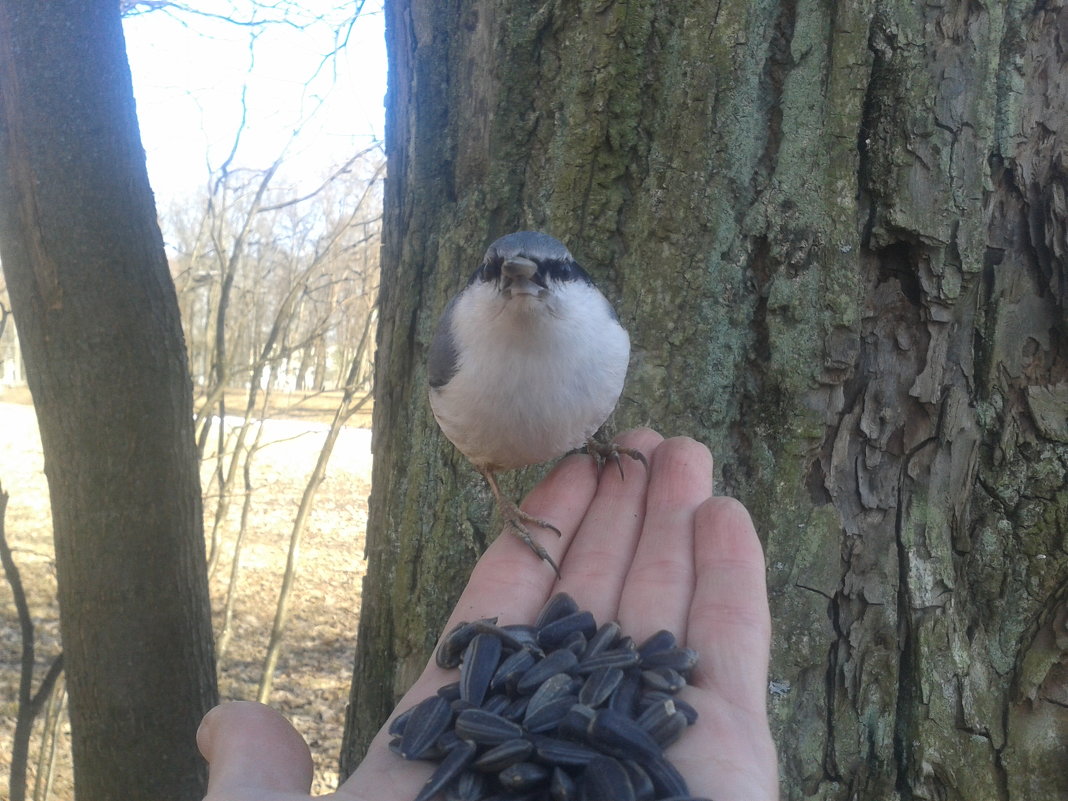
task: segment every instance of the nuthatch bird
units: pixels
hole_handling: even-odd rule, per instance
[[[602,459],[612,457],[618,464],[621,453],[649,465],[637,450],[598,443],[592,437],[614,409],[622,390],[629,360],[630,339],[611,305],[562,243],[545,233],[522,231],[503,236],[490,245],[480,266],[445,309],[429,349],[430,406],[443,433],[487,480],[505,522],[522,541],[559,574],[558,566],[533,538],[526,523],[560,532],[553,524],[527,514],[500,492],[494,473],[552,460],[584,444]]]

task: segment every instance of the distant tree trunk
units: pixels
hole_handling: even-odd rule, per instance
[[[1068,268],[1068,85],[1067,12],[1061,2],[949,3],[644,2],[528,4],[397,0],[386,5],[391,66],[373,484],[366,579],[344,768],[351,770],[394,699],[417,673],[477,553],[491,534],[479,480],[438,432],[426,403],[424,358],[436,318],[494,237],[517,228],[542,228],[561,238],[615,300],[634,343],[630,378],[615,422],[618,428],[642,422],[707,441],[718,459],[719,489],[748,503],[765,538],[775,633],[770,704],[788,799],[1051,799],[1068,797],[1068,551]]]
[[[0,241],[5,272],[40,427],[52,504],[61,624],[69,694],[76,792],[79,799],[200,799],[206,771],[195,749],[194,734],[202,714],[217,700],[190,385],[176,298],[156,220],[135,113],[118,5],[109,0],[9,1],[0,3]]]

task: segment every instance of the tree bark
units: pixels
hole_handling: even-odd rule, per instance
[[[1067,797],[1068,563],[1068,311],[1068,55],[1063,44],[1068,15],[1062,2],[922,4],[894,0],[825,4],[793,0],[513,4],[492,0],[446,3],[398,0],[387,5],[390,84],[373,480],[365,587],[344,768],[350,772],[397,695],[417,675],[476,555],[491,535],[488,499],[476,475],[438,432],[427,405],[424,360],[436,318],[495,236],[520,228],[541,228],[562,239],[615,302],[634,342],[630,377],[614,421],[616,429],[642,423],[707,441],[719,461],[719,489],[749,505],[765,538],[775,635],[769,698],[786,799],[1019,799]]]
[[[0,4],[0,238],[4,268],[39,422],[52,504],[61,624],[69,694],[76,792],[79,799],[200,799],[206,774],[193,740],[201,715],[217,701],[190,383],[176,298],[156,220],[135,113],[118,5],[106,0],[65,0],[53,4],[11,0]]]

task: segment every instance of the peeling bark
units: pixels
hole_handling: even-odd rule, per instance
[[[439,436],[425,402],[423,360],[435,317],[493,237],[520,227],[544,228],[562,239],[614,299],[635,343],[630,375],[615,427],[644,423],[705,440],[717,456],[720,489],[748,503],[765,537],[775,630],[770,701],[787,799],[1021,799],[1066,797],[1068,557],[1068,274],[1068,13],[1062,3],[771,2],[557,2],[530,10],[488,0],[443,4],[410,0],[390,4],[391,90],[387,139],[389,158],[368,575],[346,762],[348,768],[422,661],[474,558],[492,532],[477,477]]]

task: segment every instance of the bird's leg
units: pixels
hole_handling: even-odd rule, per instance
[[[618,467],[622,480],[624,477],[621,455],[625,455],[642,463],[648,474],[649,464],[644,454],[637,449],[621,446],[615,443],[602,443],[591,437],[587,441],[587,451],[597,459],[599,464],[603,465],[608,459],[612,459]]]
[[[493,472],[486,470],[480,470],[495,497],[498,508],[506,524],[511,527],[513,533],[532,550],[535,554],[551,566],[559,579],[560,575],[559,568],[543,547],[534,540],[532,534],[526,526],[527,523],[551,530],[561,537],[561,531],[554,525],[542,519],[533,516],[525,512],[512,500],[504,497],[497,483]]]

